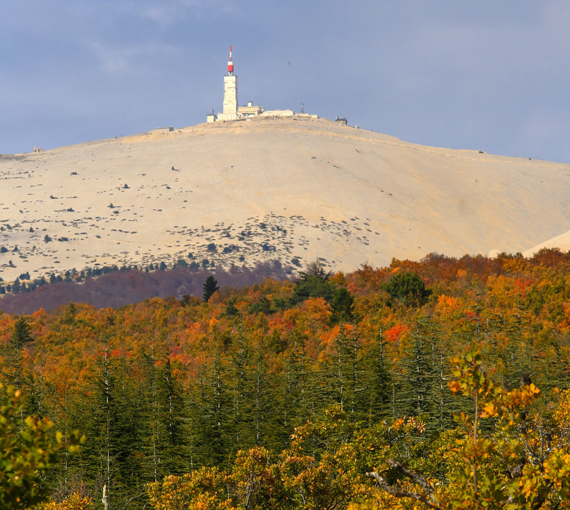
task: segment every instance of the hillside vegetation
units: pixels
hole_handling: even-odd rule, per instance
[[[214,274],[220,285],[227,285],[237,288],[262,282],[266,277],[281,281],[291,277],[291,267],[283,267],[277,260],[257,265],[253,268],[233,266],[226,271],[222,268],[194,271],[190,268],[176,265],[168,271],[166,264],[143,270],[127,267],[104,267],[101,272],[88,270],[80,272],[68,272],[64,277],[52,275],[49,281],[45,279],[18,282],[19,291],[14,290],[14,285],[3,286],[0,282],[0,309],[7,313],[30,314],[41,308],[51,311],[68,302],[87,303],[95,307],[109,307],[116,308],[155,297],[165,298],[171,296],[181,299],[186,295],[193,296],[202,296],[202,284],[209,274]]]
[[[79,454],[62,453],[38,483],[51,500],[45,508],[176,509],[227,509],[518,508],[569,508],[570,475],[570,254],[544,249],[531,259],[515,256],[449,258],[433,254],[418,262],[395,260],[384,269],[365,266],[349,274],[330,274],[318,263],[311,264],[296,282],[271,280],[241,289],[206,287],[208,302],[195,298],[155,298],[116,309],[70,304],[50,313],[40,310],[28,316],[0,314],[0,350],[3,381],[21,390],[22,412],[10,416],[17,429],[27,415],[53,420],[49,435],[61,430],[65,441],[76,429],[87,436]]]

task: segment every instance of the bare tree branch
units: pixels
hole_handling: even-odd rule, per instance
[[[409,478],[415,482],[426,492],[431,496],[434,493],[434,489],[431,485],[425,478],[418,474],[410,470],[405,467],[400,463],[394,460],[390,459],[386,462],[391,468],[399,470],[403,473]]]
[[[387,461],[389,467],[399,470],[406,476],[419,485],[425,493],[421,494],[390,485],[386,481],[378,472],[372,472],[366,473],[366,476],[375,479],[379,487],[393,496],[397,498],[410,498],[423,503],[433,509],[442,509],[434,495],[434,489],[424,477],[406,468],[397,461],[391,459]]]

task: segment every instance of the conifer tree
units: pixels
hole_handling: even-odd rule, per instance
[[[349,399],[350,397],[350,417],[351,421],[362,421],[366,416],[366,404],[367,402],[365,389],[365,365],[363,361],[363,351],[360,338],[358,331],[358,324],[354,319],[352,333],[349,339],[349,345],[351,361],[350,372]]]
[[[207,278],[203,286],[204,293],[203,294],[203,298],[204,302],[208,302],[210,298],[219,288],[215,279],[213,275],[207,276]]]
[[[404,345],[403,354],[398,363],[399,367],[399,388],[393,387],[395,416],[420,416],[426,414],[431,418],[433,414],[433,405],[434,369],[432,358],[431,339],[427,334],[425,322],[417,321],[415,328],[410,340]]]
[[[429,396],[432,380],[432,367],[429,358],[429,352],[426,345],[427,340],[417,329],[412,344],[411,357],[408,361],[408,381],[410,386],[413,390],[408,404],[409,414],[418,416],[431,411]]]
[[[22,390],[25,384],[25,370],[23,357],[24,355],[23,350],[26,345],[33,341],[31,334],[31,329],[25,318],[22,316],[15,322],[12,335],[9,341],[8,354],[8,361],[6,364],[8,369],[6,375],[10,383],[17,389]]]
[[[22,315],[14,324],[13,331],[8,343],[6,359],[3,371],[3,377],[6,383],[23,392],[23,404],[20,408],[20,425],[23,426],[24,418],[29,415],[39,415],[37,402],[36,387],[33,372],[28,369],[25,364],[25,350],[33,341],[31,334],[31,327]]]
[[[233,342],[233,346],[230,355],[231,388],[233,404],[233,416],[232,431],[234,435],[233,443],[236,450],[241,450],[253,447],[255,444],[255,430],[253,426],[254,411],[256,393],[255,380],[255,373],[252,369],[250,348],[244,337],[240,326],[240,330]]]
[[[128,380],[128,365],[124,357],[111,357],[110,341],[105,338],[104,349],[98,361],[98,373],[93,382],[91,393],[92,397],[88,403],[89,421],[81,427],[86,429],[88,440],[85,445],[83,457],[85,475],[95,493],[102,495],[104,487],[109,508],[122,507],[143,494],[141,484],[149,480],[145,479],[141,468],[139,452],[135,445],[140,445],[142,439],[137,426],[142,423],[139,413],[138,400]]]
[[[325,362],[327,386],[327,398],[329,405],[336,404],[354,421],[362,420],[366,415],[366,398],[364,382],[364,365],[361,359],[361,349],[355,323],[352,334],[348,332],[345,324],[341,323],[339,332],[334,341],[334,350]]]
[[[436,324],[428,317],[424,317],[423,320],[419,321],[421,329],[428,341],[428,347],[431,351],[429,358],[431,366],[431,388],[429,394],[431,420],[428,424],[429,430],[437,430],[441,432],[454,426],[454,413],[460,412],[460,399],[451,392],[448,384],[452,377],[451,369],[449,362],[451,355],[449,347],[445,342],[443,333],[440,327]]]
[[[51,408],[51,417],[59,426],[65,441],[76,430],[86,431],[86,424],[88,420],[85,413],[90,411],[86,401],[80,402],[73,388],[75,381],[74,374],[64,372],[58,376],[56,380],[49,381],[46,385],[46,399],[49,403]],[[66,450],[60,457],[60,462],[47,481],[50,489],[66,497],[73,494],[78,485],[83,485],[82,475],[86,466],[80,455],[71,455]]]
[[[350,293],[345,287],[341,287],[335,292],[334,297],[331,303],[331,309],[333,313],[333,319],[337,321],[351,321],[353,318],[354,299]]]
[[[144,447],[146,459],[146,475],[149,480],[157,481],[166,476],[180,474],[185,470],[185,463],[186,446],[184,438],[184,404],[179,383],[176,379],[173,372],[168,349],[162,337],[159,342],[151,341],[150,352],[143,355],[145,376],[144,381],[144,386],[141,392],[141,399],[144,403],[144,409],[140,418],[143,422],[143,426],[139,427],[144,438]]]
[[[114,395],[115,391],[115,378],[111,366],[108,341],[106,339],[103,352],[98,361],[98,373],[93,382],[92,397],[86,404],[84,412],[88,417],[88,422],[86,426],[86,435],[89,439],[86,443],[82,457],[86,465],[86,475],[93,490],[102,496],[103,486],[106,486],[109,500],[114,501],[114,491],[115,487],[113,476],[115,469],[115,454],[114,433],[116,418]]]
[[[163,434],[160,418],[158,381],[159,379],[156,366],[156,356],[154,338],[151,344],[151,349],[150,354],[144,354],[145,369],[146,375],[144,396],[145,408],[145,428],[144,433],[146,440],[145,439],[147,462],[147,470],[149,478],[155,482],[162,478],[161,468],[162,446],[161,441]]]
[[[184,472],[186,447],[184,422],[185,418],[184,407],[181,387],[179,381],[175,378],[168,352],[164,359],[162,367],[159,373],[160,378],[159,389],[159,393],[163,402],[163,409],[162,418],[165,435],[165,445],[163,448],[163,457],[164,471],[165,475],[180,474]]]
[[[214,352],[211,364],[205,367],[191,398],[190,433],[192,437],[192,453],[191,464],[197,466],[215,466],[226,469],[230,460],[229,455],[232,449],[233,443],[231,429],[233,402],[227,378],[227,372],[218,346]]]
[[[385,352],[386,344],[383,333],[382,326],[377,334],[364,359],[365,365],[366,381],[365,386],[367,390],[368,398],[368,419],[369,425],[386,418],[390,415],[391,384],[393,377]]]
[[[271,405],[267,367],[263,354],[264,353],[258,352],[255,358],[253,367],[254,373],[254,390],[252,416],[254,440],[254,445],[258,447],[267,445],[267,439],[268,433],[267,429],[270,422],[269,418],[271,414]]]
[[[37,377],[33,368],[27,372],[25,379],[25,393],[27,397],[26,400],[25,412],[27,415],[43,417],[43,413],[42,409],[43,405],[43,377],[41,372]]]
[[[276,452],[289,444],[290,437],[296,427],[300,425],[310,418],[315,408],[321,406],[315,402],[318,391],[315,391],[315,385],[310,376],[311,369],[308,365],[308,361],[305,351],[305,338],[295,332],[288,340],[289,346],[282,355],[282,368],[280,372],[274,373],[271,379],[273,413],[269,430],[268,446]]]
[[[551,336],[552,348],[548,351],[551,355],[547,355],[545,362],[546,366],[543,372],[547,377],[547,389],[551,389],[555,387],[562,389],[566,389],[570,388],[570,347],[567,342],[565,346],[560,333],[556,332]]]
[[[119,354],[114,356],[112,369],[114,373],[115,382],[114,401],[114,426],[111,430],[111,435],[115,457],[114,462],[115,469],[113,473],[115,486],[114,491],[115,501],[120,501],[122,507],[141,495],[140,486],[141,482],[146,481],[144,474],[144,463],[140,446],[142,442],[144,421],[143,410],[141,404],[140,393],[137,389],[135,380],[132,373],[132,363],[129,357]]]

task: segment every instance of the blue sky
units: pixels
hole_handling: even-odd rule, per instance
[[[142,132],[161,126],[180,127],[203,122],[208,109],[221,110],[223,81],[229,44],[233,44],[240,104],[251,100],[269,109],[288,108],[298,111],[303,100],[307,111],[331,119],[342,113],[350,123],[417,143],[454,148],[477,149],[504,155],[538,158],[570,163],[570,3],[566,0],[391,0],[253,0],[241,1],[219,0],[96,0],[5,0],[0,3],[0,153],[28,152],[36,145],[45,149],[92,140]]]

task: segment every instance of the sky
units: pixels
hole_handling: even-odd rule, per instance
[[[267,108],[299,110],[302,101],[306,112],[332,119],[344,115],[350,124],[421,144],[570,163],[570,2],[564,0],[198,0],[3,0],[0,4],[0,154],[29,152],[35,146],[46,149],[99,139],[148,131],[157,127],[182,127],[204,122],[209,109],[222,110],[223,78],[227,68],[229,44],[233,45],[240,105],[250,100]]]

